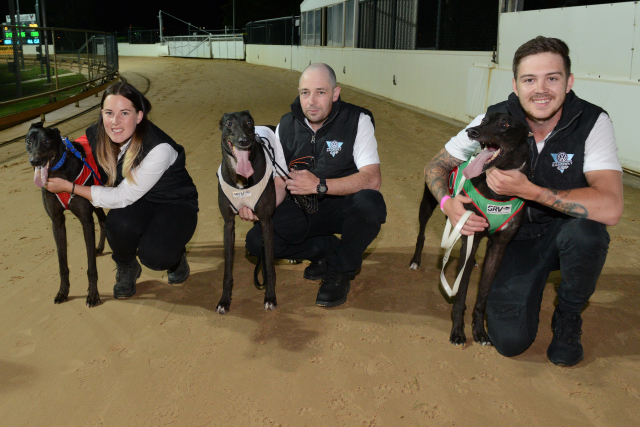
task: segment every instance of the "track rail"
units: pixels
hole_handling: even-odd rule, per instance
[[[66,123],[70,121],[84,116],[84,115],[97,109],[101,106],[98,104],[83,111],[79,113],[59,121],[51,124],[46,127],[56,127],[62,124]],[[3,147],[19,141],[24,141],[26,134],[7,141],[0,142],[0,147]],[[144,79],[147,83],[146,88],[143,93],[143,96],[147,94],[150,88],[151,84],[150,79],[145,76],[138,73],[131,72],[130,74],[135,74],[140,77]],[[120,75],[119,77],[122,81],[127,82],[127,80],[124,76]]]

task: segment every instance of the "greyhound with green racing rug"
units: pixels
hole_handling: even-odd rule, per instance
[[[525,202],[520,199],[496,194],[487,186],[485,171],[493,167],[504,170],[528,170],[528,147],[526,140],[529,133],[527,127],[517,119],[506,114],[494,114],[486,116],[479,126],[465,129],[470,138],[479,142],[481,150],[478,154],[451,173],[449,190],[452,197],[462,191],[474,201],[464,206],[468,211],[450,233],[451,225],[448,219],[441,246],[446,248],[441,276],[441,281],[448,297],[456,296],[451,315],[453,323],[450,338],[451,343],[458,345],[467,343],[464,331],[464,321],[465,301],[470,277],[474,262],[466,262],[474,258],[480,242],[484,236],[488,238],[486,253],[475,306],[472,318],[472,329],[474,340],[484,345],[491,344],[484,325],[486,303],[490,288],[502,260],[505,248],[515,235],[522,222],[524,213],[523,206]],[[463,242],[460,254],[460,272],[452,289],[446,281],[444,270],[451,249],[460,237],[460,231],[464,223],[471,213],[475,213],[486,218],[490,224],[488,228],[471,236],[463,236]],[[420,228],[415,252],[410,265],[411,269],[418,269],[424,242],[424,231],[427,223],[438,203],[425,184],[425,188],[419,214]],[[450,196],[446,196],[442,200],[443,203]]]

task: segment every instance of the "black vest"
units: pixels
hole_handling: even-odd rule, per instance
[[[305,123],[305,117],[298,97],[291,106],[291,112],[284,115],[281,119],[279,127],[279,136],[287,166],[294,160],[308,157],[312,157],[314,163],[312,171],[317,177],[327,179],[345,177],[358,172],[353,155],[353,149],[356,137],[360,115],[364,113],[370,116],[373,124],[373,116],[371,112],[363,108],[339,100],[333,103],[329,116],[316,133]]]
[[[560,120],[546,141],[543,149],[539,154],[533,135],[528,138],[530,161],[529,180],[539,186],[559,190],[564,190],[587,187],[588,183],[583,171],[586,140],[601,113],[606,111],[577,97],[572,90],[566,96]],[[532,225],[548,223],[553,219],[563,217],[568,219],[567,215],[550,208],[534,202],[526,201],[527,214],[520,234],[536,234],[540,228]],[[519,119],[529,127],[525,114],[516,95],[512,92],[507,101],[488,107],[487,114],[496,112],[507,113]]]
[[[153,148],[162,143],[167,143],[179,153],[176,161],[164,172],[160,179],[142,198],[148,201],[155,203],[186,203],[198,208],[198,195],[196,187],[186,169],[186,159],[184,148],[178,144],[170,137],[151,122],[148,122],[146,133],[143,142],[143,149],[139,156],[141,162]],[[117,163],[117,176],[115,182],[115,186],[119,185],[124,178],[122,172],[124,158],[124,154]],[[86,132],[87,136],[90,141],[95,140],[96,136],[96,125],[92,125]]]

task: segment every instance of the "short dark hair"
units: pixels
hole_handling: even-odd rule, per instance
[[[513,68],[514,78],[517,79],[517,75],[519,64],[525,57],[541,53],[552,53],[560,55],[563,60],[567,78],[571,72],[571,61],[569,55],[569,48],[565,42],[557,38],[548,38],[543,36],[539,36],[528,41],[519,47],[515,53],[512,66]]]

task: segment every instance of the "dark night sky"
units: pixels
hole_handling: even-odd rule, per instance
[[[223,30],[225,25],[232,26],[232,0],[183,0],[179,1],[161,0],[44,0],[46,5],[47,25],[53,27],[98,30],[112,32],[122,32],[131,26],[141,29],[159,29],[158,12],[160,10],[190,23],[195,26],[204,27],[208,30]],[[236,27],[241,28],[249,21],[294,15],[299,15],[299,6],[302,0],[278,0],[274,1],[256,0],[235,0],[236,16]],[[187,25],[163,15],[163,26],[168,33],[178,32],[182,34],[186,33]],[[21,14],[35,13],[35,0],[19,0]],[[0,15],[4,21],[9,12],[9,2],[14,0],[0,0]]]

